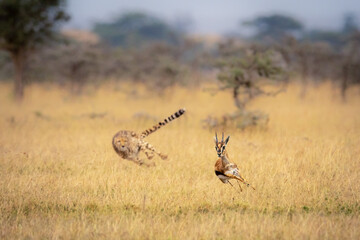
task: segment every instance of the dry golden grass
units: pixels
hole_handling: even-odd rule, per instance
[[[258,189],[245,188],[241,194],[218,180],[213,171],[216,156],[212,138],[214,133],[201,128],[201,120],[208,115],[218,115],[235,110],[230,94],[222,93],[212,96],[200,89],[192,90],[176,88],[173,95],[169,93],[162,96],[152,96],[144,91],[139,91],[137,98],[129,97],[131,87],[119,85],[104,86],[81,97],[74,97],[52,86],[31,86],[27,89],[25,101],[20,105],[12,100],[11,85],[0,84],[0,239],[340,239],[360,239],[360,96],[357,88],[352,91],[345,105],[327,84],[312,90],[304,101],[298,98],[299,89],[292,85],[288,91],[274,98],[257,99],[249,108],[262,110],[270,114],[269,127],[265,130],[253,129],[244,131],[227,130],[231,137],[228,148],[231,159],[238,164],[242,174]],[[160,151],[169,154],[168,162],[155,157],[156,167],[144,168],[119,158],[112,149],[111,138],[119,129],[130,129],[140,131],[154,124],[152,120],[133,120],[132,115],[137,112],[144,111],[161,119],[181,107],[187,107],[187,114],[147,138]],[[107,113],[104,117],[96,118],[96,114]]]

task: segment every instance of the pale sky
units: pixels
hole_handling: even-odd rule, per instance
[[[217,34],[240,31],[239,22],[250,19],[259,15],[274,13],[283,13],[294,17],[303,22],[306,28],[319,28],[335,30],[340,28],[344,14],[350,12],[354,13],[357,18],[357,22],[360,23],[360,0],[302,0],[298,1],[292,0],[271,0],[266,1],[254,0],[185,0],[181,1],[161,0],[68,0],[68,10],[72,18],[66,27],[71,28],[80,28],[89,29],[94,22],[110,20],[120,13],[128,11],[144,11],[155,15],[169,21],[173,21],[176,17],[186,16],[190,17],[193,22],[192,32],[197,32],[211,34],[215,33]]]

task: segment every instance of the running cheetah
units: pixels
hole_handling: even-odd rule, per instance
[[[185,109],[181,109],[176,112],[167,118],[150,128],[146,130],[139,134],[133,131],[122,130],[115,134],[113,138],[112,143],[114,149],[118,155],[124,159],[132,161],[139,165],[149,166],[153,166],[155,164],[148,164],[138,157],[140,151],[144,151],[145,155],[149,160],[153,158],[155,153],[160,156],[160,158],[164,160],[167,159],[167,155],[164,154],[158,151],[152,146],[144,140],[145,137],[161,128],[173,120],[180,117],[185,113]]]

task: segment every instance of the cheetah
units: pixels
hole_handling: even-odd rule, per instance
[[[139,157],[139,154],[142,150],[150,161],[154,157],[154,153],[158,155],[161,159],[166,160],[168,156],[158,151],[150,144],[143,139],[155,131],[156,131],[170,122],[181,116],[185,113],[185,109],[182,108],[167,118],[150,128],[144,131],[140,134],[133,131],[123,130],[120,131],[115,134],[112,140],[112,144],[115,151],[121,158],[132,161],[137,164],[147,166],[154,166],[154,163],[150,164],[146,163]]]

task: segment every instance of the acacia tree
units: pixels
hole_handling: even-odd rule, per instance
[[[211,128],[218,127],[227,127],[234,126],[242,129],[249,126],[264,125],[268,122],[268,115],[258,111],[251,112],[246,110],[246,106],[248,102],[257,97],[262,95],[269,96],[274,96],[285,90],[286,85],[288,78],[286,68],[286,64],[281,55],[277,52],[264,49],[258,46],[251,47],[243,46],[237,46],[236,42],[232,41],[228,41],[219,46],[219,51],[220,59],[218,63],[219,72],[217,77],[220,83],[219,90],[221,91],[230,90],[236,107],[237,111],[233,113],[224,115],[219,119],[210,116],[204,120],[206,126]]]
[[[219,70],[218,79],[221,83],[220,90],[231,89],[234,101],[236,106],[240,111],[244,111],[247,102],[252,99],[260,95],[275,95],[283,90],[282,83],[280,88],[278,82],[286,83],[287,77],[283,64],[282,57],[275,52],[268,50],[264,50],[255,47],[251,48],[239,48],[233,47],[231,43],[227,43],[225,48],[229,48],[228,50],[220,49],[220,51],[223,56],[218,65]],[[265,90],[266,85],[276,85],[276,90],[270,91]]]
[[[0,0],[0,48],[8,52],[11,56],[13,62],[15,75],[15,95],[17,99],[22,99],[24,92],[24,84],[23,80],[24,72],[24,66],[26,58],[30,51],[43,44],[54,36],[54,30],[58,23],[69,19],[69,17],[64,10],[65,4],[65,0]]]

